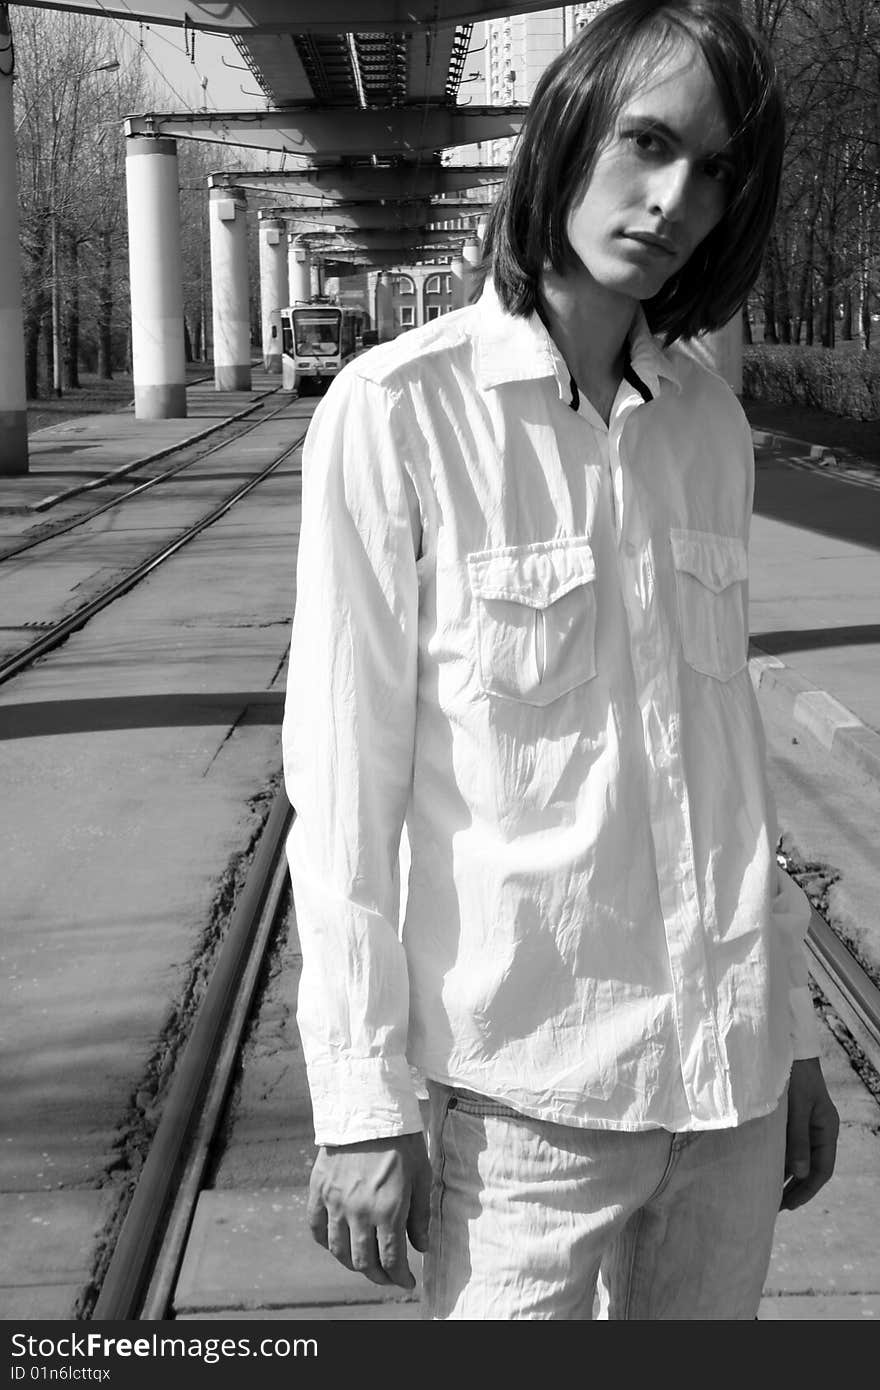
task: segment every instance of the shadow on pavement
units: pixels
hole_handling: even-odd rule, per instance
[[[772,455],[768,458],[766,450],[758,448],[754,508],[756,514],[872,549],[880,549],[880,489],[852,486],[813,472],[788,467],[782,457]]]
[[[868,645],[880,643],[880,624],[866,624],[858,626],[842,626],[816,629],[786,630],[750,633],[750,639],[764,652],[775,655],[787,652],[847,646]]]
[[[279,724],[283,708],[283,693],[271,691],[232,691],[213,694],[161,694],[33,702],[0,706],[2,721],[0,741],[34,737],[148,728],[198,726],[237,722],[241,724]]]

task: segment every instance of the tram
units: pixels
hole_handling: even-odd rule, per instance
[[[321,391],[341,369],[361,348],[361,334],[366,317],[362,309],[317,301],[292,305],[281,309],[283,388],[304,394],[309,390]]]

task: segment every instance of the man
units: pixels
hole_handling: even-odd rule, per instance
[[[597,18],[543,74],[485,238],[482,297],[470,307],[367,354],[340,376],[314,417],[304,456],[303,520],[285,732],[287,787],[297,815],[288,848],[304,962],[298,1011],[320,1150],[311,1181],[310,1218],[315,1239],[369,1279],[412,1287],[404,1234],[425,1255],[424,1316],[434,1319],[590,1318],[600,1271],[604,1315],[613,1318],[754,1318],[769,1260],[776,1210],[806,1201],[832,1173],[838,1120],[819,1069],[803,948],[809,904],[775,862],[776,831],[760,722],[747,669],[747,548],[753,473],[750,431],[733,393],[674,343],[725,323],[741,305],[757,272],[778,188],[784,119],[771,61],[752,32],[716,0],[625,0]],[[400,845],[404,825],[411,859],[403,924],[399,929]],[[429,1093],[431,1178],[422,1127],[421,1081]]]

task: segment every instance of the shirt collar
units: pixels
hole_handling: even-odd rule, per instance
[[[476,373],[479,384],[486,390],[512,382],[538,379],[555,375],[558,353],[543,323],[534,311],[527,317],[509,314],[502,305],[490,276],[486,279],[480,299],[477,303],[478,319],[476,350]]]
[[[543,322],[535,311],[526,317],[509,314],[501,304],[492,280],[488,277],[477,305],[479,315],[476,351],[476,370],[479,383],[485,390],[512,382],[555,376],[562,398],[568,400],[570,393],[570,374],[562,356]],[[643,311],[639,306],[630,335],[630,363],[635,374],[643,381],[653,398],[659,394],[661,377],[668,380],[680,391],[681,383],[674,364],[650,332]]]

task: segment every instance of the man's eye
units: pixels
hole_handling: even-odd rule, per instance
[[[726,163],[722,161],[710,160],[705,163],[703,167],[705,173],[708,178],[714,181],[727,182],[732,178],[732,172],[731,167]]]
[[[630,133],[629,137],[639,149],[648,152],[653,151],[659,148],[659,142],[655,134],[649,131],[637,131]]]

